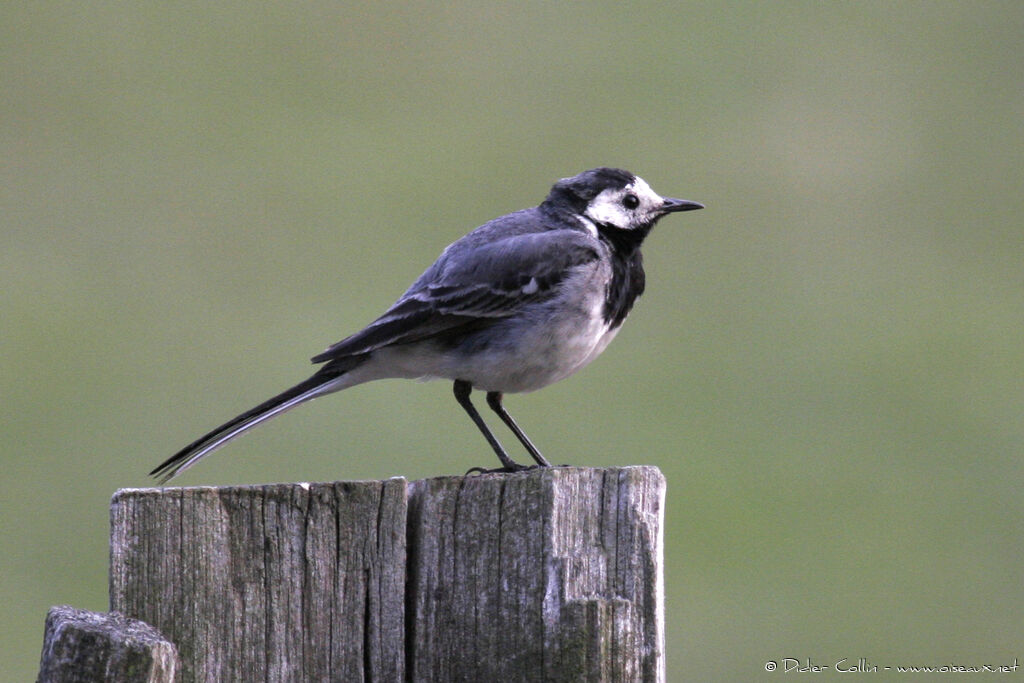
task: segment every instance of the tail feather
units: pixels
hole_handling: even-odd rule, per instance
[[[173,455],[150,472],[150,476],[157,477],[161,486],[216,449],[261,423],[311,399],[328,392],[325,388],[344,374],[350,367],[339,367],[340,364],[328,364],[309,378],[243,413],[200,437]]]

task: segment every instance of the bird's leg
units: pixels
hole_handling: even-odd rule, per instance
[[[470,397],[472,387],[469,382],[462,380],[455,380],[453,389],[456,399],[469,415],[493,449],[503,466],[499,471],[514,472],[529,468],[512,460],[491,432],[471,402]],[[474,467],[471,471],[481,471],[486,472],[494,470],[483,470]]]
[[[501,392],[493,391],[487,393],[486,398],[488,404],[494,412],[496,412],[502,420],[516,436],[539,466],[546,467],[551,465],[542,455],[514,420],[504,407],[502,403],[503,395]]]

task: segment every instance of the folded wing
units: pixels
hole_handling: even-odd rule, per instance
[[[333,361],[367,353],[385,346],[410,343],[437,337],[468,328],[486,326],[494,321],[514,315],[524,306],[540,302],[551,297],[560,283],[576,268],[599,258],[598,246],[586,233],[572,230],[554,230],[521,234],[482,244],[455,242],[410,288],[388,311],[361,331],[340,341],[311,359],[316,363]]]

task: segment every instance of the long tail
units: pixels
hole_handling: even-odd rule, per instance
[[[340,363],[336,361],[322,367],[317,373],[307,379],[230,420],[197,439],[176,453],[152,470],[149,474],[158,478],[159,484],[163,485],[213,451],[265,421],[318,396],[337,390],[330,386],[357,363]]]

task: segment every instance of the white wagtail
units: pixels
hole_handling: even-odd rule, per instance
[[[362,330],[313,357],[313,363],[325,363],[311,377],[198,438],[150,472],[164,483],[214,450],[253,427],[308,400],[370,381],[386,378],[442,378],[454,381],[454,394],[502,462],[501,472],[527,469],[510,458],[469,400],[473,388],[485,391],[488,404],[507,425],[540,467],[550,465],[501,404],[504,393],[533,391],[570,376],[596,358],[612,339],[646,285],[640,245],[658,220],[668,213],[704,208],[700,203],[658,196],[644,180],[622,169],[596,168],[557,182],[540,206],[511,213],[488,222],[448,246],[439,257],[385,313]]]

